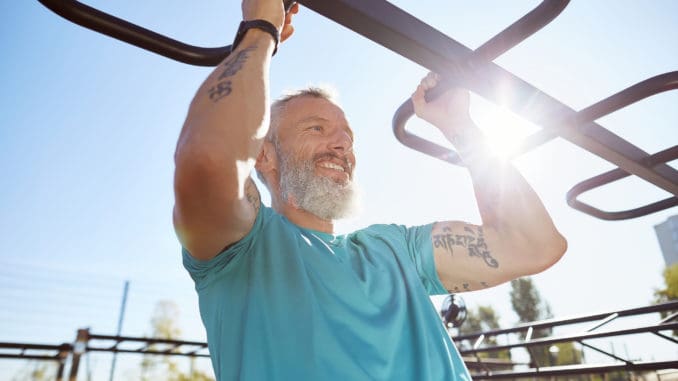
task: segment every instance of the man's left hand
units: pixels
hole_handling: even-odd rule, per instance
[[[469,113],[469,95],[468,91],[460,88],[452,88],[434,100],[427,102],[425,98],[425,93],[436,86],[441,80],[439,75],[431,72],[425,77],[422,80],[411,98],[414,105],[415,114],[438,128],[449,138],[460,134],[466,129],[474,126]]]

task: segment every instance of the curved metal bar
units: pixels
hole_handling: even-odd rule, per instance
[[[468,58],[460,64],[460,72],[454,74],[462,74],[462,71],[471,71],[477,66],[491,61],[518,44],[548,24],[560,14],[568,4],[570,0],[543,0],[539,5],[472,52]],[[393,130],[396,137],[401,143],[411,148],[456,165],[462,165],[461,160],[456,151],[447,148],[410,133],[405,129],[407,121],[414,115],[414,108],[411,100],[407,99],[396,111],[392,120]],[[436,98],[450,88],[461,83],[463,78],[452,78],[448,77],[437,86],[427,92],[426,97],[429,101]],[[444,78],[447,73],[440,73]]]
[[[577,115],[577,122],[578,126],[583,127],[589,123],[638,101],[659,93],[671,90],[678,89],[678,71],[674,71],[661,74],[642,81],[623,90],[597,103],[579,111]]]
[[[634,218],[643,216],[678,205],[678,196],[674,196],[637,208],[615,212],[605,211],[592,206],[577,199],[583,193],[629,176],[631,174],[621,169],[617,168],[593,177],[583,181],[577,184],[567,192],[567,203],[573,208],[590,215],[605,220],[621,220]],[[678,159],[678,146],[674,146],[648,157],[644,162],[648,167]]]
[[[678,71],[674,71],[661,74],[642,81],[631,86],[578,112],[574,120],[570,119],[561,123],[559,128],[543,129],[525,138],[524,140],[516,151],[515,156],[533,149],[542,144],[556,137],[559,131],[563,130],[569,127],[576,126],[581,130],[586,130],[590,123],[600,118],[641,100],[660,93],[672,90],[678,89]]]
[[[98,10],[75,0],[39,0],[43,5],[55,13],[76,24],[144,49],[183,63],[200,66],[216,66],[231,52],[231,45],[221,47],[211,48],[200,47],[186,44]],[[293,5],[293,1],[285,0],[285,6],[287,10]]]

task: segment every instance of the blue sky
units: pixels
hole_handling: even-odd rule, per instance
[[[171,226],[173,151],[192,94],[211,69],[180,64],[68,23],[35,1],[1,2],[0,7],[7,20],[0,24],[0,102],[0,244],[4,249],[0,257],[0,341],[59,343],[73,340],[77,328],[89,326],[97,333],[114,334],[123,281],[131,280],[130,299],[123,334],[140,335],[149,332],[148,321],[156,300],[175,299],[182,312],[181,322],[185,339],[204,339],[190,280],[181,267],[179,249]],[[381,221],[414,225],[448,218],[479,222],[468,175],[464,169],[453,167],[399,145],[389,129],[393,112],[411,93],[426,70],[304,8],[295,20],[297,31],[272,60],[272,95],[310,84],[329,84],[336,88],[356,135],[357,176],[364,194],[364,211],[361,217],[341,223],[343,231]],[[661,286],[663,262],[653,227],[678,211],[674,209],[630,221],[604,222],[573,210],[565,204],[565,192],[577,182],[612,168],[611,164],[559,138],[515,160],[516,165],[535,188],[569,242],[569,251],[561,262],[533,279],[557,316],[642,306],[651,301],[653,289]],[[648,77],[678,69],[678,3],[671,0],[644,1],[573,1],[555,21],[495,62],[575,109],[581,109]],[[190,2],[152,0],[141,2],[86,2],[96,7],[195,46],[221,46],[230,44],[241,14],[237,3],[212,1]],[[394,2],[469,47],[475,48],[538,4],[538,1],[425,2]],[[651,153],[676,144],[678,117],[678,94],[668,91],[600,119],[599,123]],[[605,209],[615,210],[633,207],[667,195],[638,180],[629,179],[586,195],[585,200]],[[481,99],[473,97],[473,118],[485,129],[516,137],[531,127],[506,117]],[[515,323],[508,299],[508,285],[463,296],[469,305],[491,304],[500,312],[504,326]],[[105,357],[92,366],[98,372],[107,372]],[[414,121],[412,128],[426,135],[431,128]],[[17,363],[2,359],[2,368],[14,369]]]

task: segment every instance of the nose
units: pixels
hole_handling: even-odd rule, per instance
[[[344,129],[338,128],[334,132],[331,137],[329,144],[330,149],[335,152],[344,154],[352,152],[353,140],[350,134]]]

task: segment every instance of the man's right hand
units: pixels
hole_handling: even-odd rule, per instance
[[[299,5],[295,3],[286,15],[284,5],[282,0],[243,0],[242,7],[243,20],[247,20],[262,19],[270,22],[277,27],[280,32],[281,38],[281,42],[285,40],[291,36],[294,30],[293,26],[291,25],[292,15],[297,13],[299,9]]]

